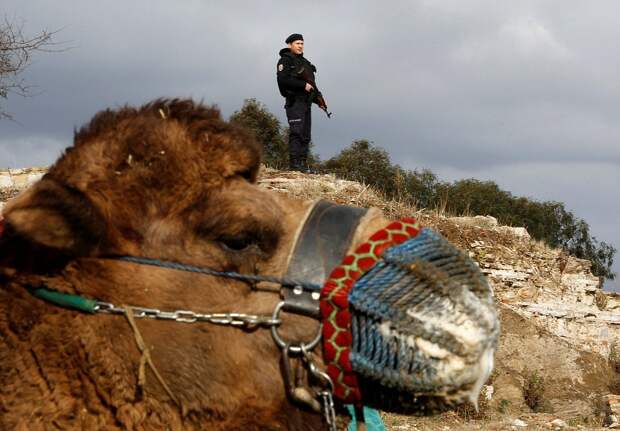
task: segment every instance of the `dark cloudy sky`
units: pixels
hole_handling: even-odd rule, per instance
[[[14,115],[15,122],[0,121],[0,167],[17,167],[50,164],[70,141],[74,127],[84,123],[101,108],[129,103],[139,104],[159,96],[189,96],[219,105],[225,117],[240,108],[245,98],[256,97],[283,121],[285,117],[275,83],[277,53],[288,33],[301,32],[306,40],[306,56],[318,66],[317,79],[335,115],[329,121],[315,108],[313,134],[315,147],[325,159],[356,139],[367,138],[388,150],[394,161],[409,169],[428,167],[445,180],[468,178],[490,179],[517,195],[564,202],[569,209],[588,222],[594,235],[620,249],[620,123],[617,119],[620,100],[620,56],[618,52],[620,2],[613,0],[590,2],[571,0],[521,0],[517,2],[486,0],[344,1],[291,2],[186,0],[182,1],[136,0],[129,1],[3,0],[0,10],[11,21],[23,20],[26,33],[35,34],[39,29],[60,30],[54,39],[67,49],[63,52],[37,55],[24,77],[36,88],[34,98],[11,97],[0,104]]]

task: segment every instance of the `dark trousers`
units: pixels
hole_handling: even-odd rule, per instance
[[[290,169],[295,169],[306,168],[311,139],[311,104],[307,101],[296,99],[298,100],[287,101],[285,108],[289,126],[289,165]]]

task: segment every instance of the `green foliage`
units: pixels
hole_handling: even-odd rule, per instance
[[[447,199],[448,205],[447,210],[452,213],[457,214],[481,214],[488,215],[494,213],[506,213],[510,212],[510,205],[512,196],[507,192],[500,189],[497,184],[491,181],[481,181],[474,179],[464,179],[443,187],[443,192]]]
[[[233,113],[230,118],[230,122],[234,124],[240,125],[251,131],[255,136],[257,140],[263,147],[263,160],[266,165],[278,169],[282,169],[288,166],[288,155],[287,142],[285,137],[287,133],[283,130],[279,121],[274,114],[268,111],[265,105],[252,98],[253,99],[246,99],[241,109]]]
[[[435,174],[431,171],[427,169],[417,170],[405,170],[396,165],[395,168],[398,176],[402,179],[396,189],[397,195],[392,197],[405,201],[410,201],[420,208],[431,208],[437,205],[441,198],[441,184]]]
[[[511,404],[509,400],[505,399],[501,399],[498,404],[497,407],[498,412],[502,413],[503,414],[507,412],[510,405]]]
[[[372,143],[366,140],[357,140],[352,143],[350,147],[344,149],[335,157],[330,159],[323,164],[323,168],[327,171],[336,174],[338,177],[373,185],[375,187],[389,195],[395,189],[396,183],[396,171],[390,160],[388,153],[383,149],[373,146]]]
[[[439,181],[436,175],[428,169],[410,171],[392,163],[387,151],[366,140],[357,140],[334,157],[323,164],[324,170],[335,174],[339,177],[362,182],[373,186],[381,191],[388,197],[414,204],[420,208],[439,208],[444,202],[448,213],[462,215],[490,215],[496,217],[501,224],[525,227],[533,238],[544,241],[552,247],[565,249],[571,255],[591,261],[593,274],[602,278],[614,279],[615,275],[611,269],[616,251],[614,247],[591,236],[588,224],[566,209],[563,203],[552,201],[539,202],[525,197],[515,197],[510,192],[503,190],[493,181],[482,181],[475,179],[466,179],[448,183]]]
[[[419,207],[430,207],[438,200],[439,182],[435,174],[427,169],[411,171],[404,169],[397,165],[393,165],[386,150],[379,147],[374,146],[372,142],[367,140],[356,140],[349,147],[342,150],[339,154],[323,163],[323,170],[332,173],[341,178],[357,181],[370,185],[382,192],[388,197],[415,204]]]
[[[289,164],[288,141],[289,131],[288,127],[282,127],[276,116],[269,111],[265,105],[253,98],[245,100],[241,109],[233,113],[229,120],[231,123],[239,125],[252,132],[257,140],[263,146],[263,163],[268,166],[277,169],[286,169]],[[319,157],[313,150],[313,146],[311,143],[307,161],[310,168],[320,168],[321,162]]]
[[[523,197],[515,197],[510,193],[500,189],[498,185],[491,181],[480,181],[473,178],[442,185],[442,192],[447,198],[449,212],[456,214],[489,215],[496,217],[501,224],[525,227],[533,238],[544,241],[552,247],[564,249],[573,256],[591,261],[593,274],[603,278],[614,279],[615,275],[612,270],[613,260],[616,251],[614,247],[604,242],[600,242],[590,234],[589,225],[582,219],[576,217],[564,207],[563,203],[551,201],[540,202]]]
[[[524,380],[523,394],[525,402],[534,412],[541,412],[547,409],[546,402],[544,398],[545,386],[544,378],[536,371],[531,372],[525,369],[524,373],[525,381]]]
[[[610,366],[616,373],[620,373],[620,351],[617,340],[613,340],[610,345],[610,349],[608,357],[608,361]]]
[[[434,173],[427,169],[409,171],[392,162],[387,151],[367,140],[361,139],[356,141],[323,164],[317,155],[311,152],[307,163],[314,169],[332,173],[341,178],[357,181],[370,185],[382,192],[388,197],[423,208],[436,209],[445,206],[448,213],[460,215],[491,215],[504,225],[525,227],[533,238],[544,241],[552,247],[565,249],[571,255],[591,261],[593,274],[604,279],[614,279],[615,275],[611,269],[616,251],[614,247],[592,236],[588,224],[566,209],[563,203],[552,201],[541,202],[525,197],[515,197],[509,192],[501,189],[495,182],[466,179],[449,183],[440,181]],[[264,149],[264,163],[271,167],[282,169],[288,167],[288,129],[282,128],[277,118],[261,103],[253,99],[246,99],[242,108],[231,116],[230,121],[243,126],[252,131]]]
[[[588,421],[587,417],[583,418],[586,419],[584,423],[590,422],[594,425],[599,426],[604,426],[607,416],[607,403],[603,396],[595,395],[591,400],[592,415],[593,419],[592,421]]]

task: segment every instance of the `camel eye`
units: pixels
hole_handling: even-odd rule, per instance
[[[224,247],[232,251],[242,251],[254,244],[254,242],[251,237],[247,236],[231,237],[226,236],[224,237],[220,237],[218,240]]]

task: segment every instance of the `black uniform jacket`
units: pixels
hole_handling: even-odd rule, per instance
[[[297,55],[292,53],[289,48],[285,48],[279,51],[280,58],[277,64],[277,80],[279,90],[283,97],[290,98],[308,98],[309,94],[305,90],[306,82],[299,75],[303,68],[308,68],[311,72],[314,81],[314,72],[316,72],[316,67],[309,62],[303,55]]]

